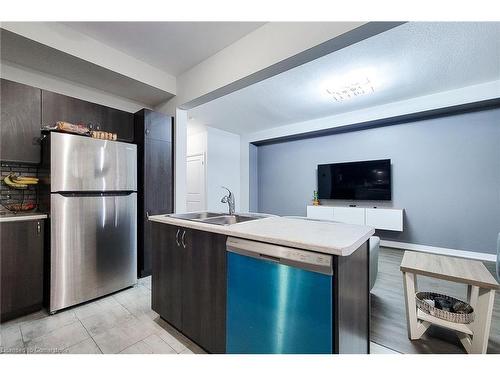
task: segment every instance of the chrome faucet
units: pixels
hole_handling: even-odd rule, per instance
[[[221,200],[222,203],[228,203],[229,215],[234,215],[235,211],[235,202],[233,193],[226,187],[222,186],[222,188],[227,190],[228,191],[228,195],[223,196]]]

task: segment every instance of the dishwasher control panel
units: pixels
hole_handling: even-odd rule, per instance
[[[321,254],[317,253],[303,251],[299,250],[292,249],[286,252],[286,258],[288,259],[311,264],[324,265],[331,265],[331,256]]]
[[[316,272],[328,274],[332,274],[332,263],[333,256],[325,254],[277,245],[232,237],[228,237],[226,245],[228,251],[252,257],[300,268],[307,269]]]

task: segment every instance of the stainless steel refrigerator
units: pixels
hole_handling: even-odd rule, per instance
[[[49,164],[50,174],[50,282],[49,310],[51,313],[119,290],[134,285],[137,280],[137,145],[122,142],[99,140],[81,136],[52,132],[48,136],[48,147],[45,164]]]

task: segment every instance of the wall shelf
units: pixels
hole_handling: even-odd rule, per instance
[[[387,208],[350,207],[338,206],[307,206],[307,217],[322,220],[329,220],[352,224],[373,226],[375,229],[396,231],[403,232],[403,209]]]

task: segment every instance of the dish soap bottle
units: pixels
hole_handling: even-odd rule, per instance
[[[318,193],[315,189],[313,192],[313,205],[315,206],[319,206],[320,204],[320,202],[318,198]]]

